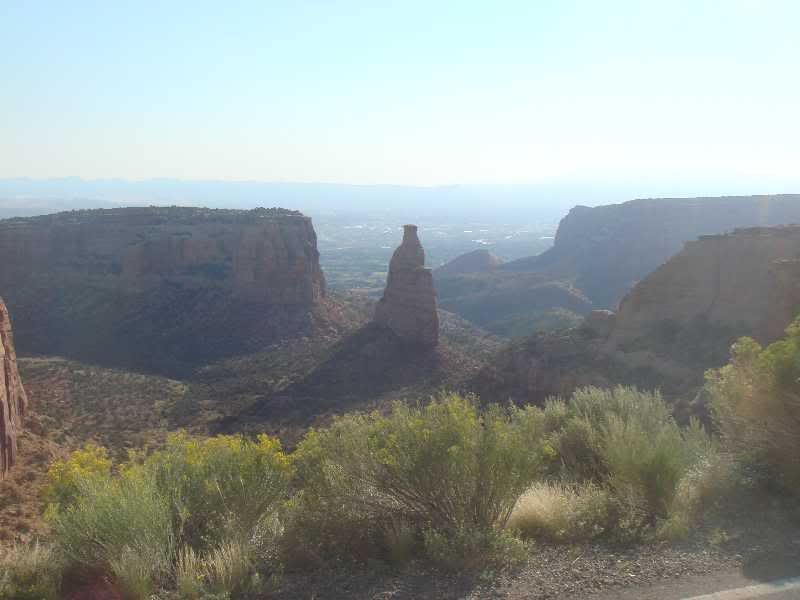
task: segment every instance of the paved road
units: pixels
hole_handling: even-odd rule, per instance
[[[693,577],[678,581],[668,581],[643,587],[637,587],[614,591],[609,591],[591,596],[586,600],[749,600],[754,599],[775,600],[800,600],[800,577],[775,579],[767,581],[755,579],[744,574],[740,571],[725,572],[707,576]]]

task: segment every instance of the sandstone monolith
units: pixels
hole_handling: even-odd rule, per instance
[[[386,288],[383,296],[376,306],[375,321],[390,328],[401,338],[409,342],[435,346],[438,342],[439,326],[436,302],[436,295],[431,270],[424,267],[425,257],[424,250],[418,237],[416,225],[405,225],[402,243],[395,251],[390,262]]]
[[[2,479],[16,460],[17,446],[17,438],[22,425],[22,418],[26,412],[27,400],[18,372],[9,316],[4,301],[0,297],[0,361],[2,365],[0,369],[0,479]]]

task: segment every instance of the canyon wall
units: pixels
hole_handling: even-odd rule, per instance
[[[640,282],[621,301],[614,326],[609,337],[609,344],[619,348],[633,346],[652,336],[668,341],[689,333],[687,329],[707,327],[737,335],[750,335],[765,343],[780,335],[800,307],[798,303],[796,261],[800,258],[800,226],[740,229],[728,234],[708,236],[686,243],[683,250]]]
[[[80,211],[0,221],[0,289],[14,315],[21,353],[58,354],[110,364],[166,372],[190,368],[213,358],[256,349],[278,338],[307,333],[312,325],[312,313],[325,295],[325,280],[319,265],[316,237],[310,218],[285,209],[217,210],[177,207],[152,207]]]
[[[636,283],[680,250],[684,243],[704,235],[722,233],[745,227],[786,225],[800,223],[800,195],[765,196],[658,199],[641,199],[613,205],[594,207],[576,206],[560,223],[553,247],[540,255],[506,263],[497,270],[511,273],[536,272],[556,280],[568,280],[585,293],[597,308],[616,308],[617,303]]]
[[[27,399],[19,376],[9,314],[2,298],[0,298],[0,361],[3,365],[0,369],[0,479],[3,479],[8,470],[16,462],[17,442],[17,437],[22,425],[22,420],[27,407]]]
[[[687,243],[680,252],[633,287],[620,303],[618,312],[592,311],[581,328],[540,334],[508,346],[475,381],[475,389],[488,399],[512,399],[517,402],[541,403],[552,394],[568,395],[578,386],[622,384],[661,389],[688,413],[702,414],[702,407],[692,406],[706,370],[726,364],[731,343],[740,336],[751,336],[763,343],[774,341],[800,312],[800,227],[796,226],[739,229],[727,234],[708,236]]]

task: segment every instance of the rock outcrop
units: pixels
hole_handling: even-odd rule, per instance
[[[450,261],[435,269],[433,272],[435,278],[444,278],[473,273],[488,273],[492,272],[504,262],[501,258],[497,256],[485,249],[480,249],[460,255]]]
[[[176,207],[152,207],[80,211],[0,221],[0,290],[14,315],[20,352],[64,356],[117,366],[176,374],[219,357],[251,351],[280,339],[310,333],[314,315],[325,295],[325,280],[319,265],[316,237],[310,219],[295,211],[280,209],[222,210]]]
[[[440,306],[496,333],[522,333],[567,324],[597,308],[616,309],[619,301],[633,286],[679,251],[684,243],[705,234],[719,234],[742,227],[786,225],[800,222],[800,195],[675,199],[646,199],[592,208],[577,205],[561,220],[553,247],[541,254],[497,265],[488,270],[484,263],[476,262],[471,272],[466,270],[473,261],[463,262],[446,271],[444,266],[434,272]]]
[[[508,273],[535,272],[555,280],[568,280],[585,293],[597,308],[616,308],[618,302],[634,285],[680,250],[684,243],[704,235],[725,233],[738,228],[785,225],[800,223],[800,195],[659,199],[641,199],[613,205],[594,207],[576,206],[560,222],[553,247],[540,255],[510,262],[499,267],[499,271]]]
[[[22,425],[22,420],[27,407],[27,400],[18,371],[9,315],[2,298],[0,298],[0,360],[2,364],[0,371],[0,479],[3,479],[7,471],[16,462],[17,444],[17,437]]]
[[[640,282],[621,301],[609,342],[615,348],[633,347],[651,340],[667,344],[697,335],[699,330],[752,336],[765,343],[778,337],[800,307],[798,303],[798,285],[796,260],[800,257],[800,226],[739,229],[730,234],[707,236],[687,243],[683,250]]]
[[[405,341],[427,345],[437,345],[439,336],[439,325],[436,302],[436,295],[431,270],[424,267],[425,253],[417,234],[417,225],[405,225],[403,241],[395,251],[390,262],[386,288],[383,296],[376,306],[375,322],[388,327],[399,337]]]
[[[540,403],[552,394],[568,394],[578,386],[623,384],[662,389],[668,397],[682,399],[684,411],[702,413],[689,405],[702,384],[705,370],[721,366],[728,360],[730,344],[738,337],[751,336],[766,344],[780,337],[785,328],[800,312],[800,226],[740,229],[728,234],[708,236],[687,243],[683,250],[637,284],[621,302],[618,312],[592,311],[581,328],[537,335],[504,350],[476,382],[476,389],[489,399],[511,398],[518,402]]]

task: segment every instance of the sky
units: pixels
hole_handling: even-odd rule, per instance
[[[0,177],[170,178],[427,185],[461,183],[530,183],[557,178],[698,177],[800,181],[800,3],[795,0],[682,0],[358,1],[237,2],[0,0]]]

